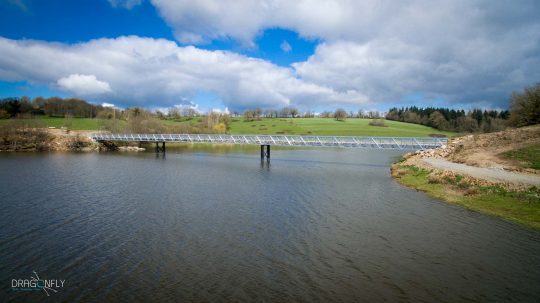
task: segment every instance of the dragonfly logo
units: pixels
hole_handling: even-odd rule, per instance
[[[35,271],[33,271],[33,275],[28,279],[12,279],[11,285],[13,290],[18,291],[38,291],[43,290],[47,296],[50,296],[50,292],[57,293],[59,288],[63,288],[64,286],[65,280],[53,279],[41,279]]]

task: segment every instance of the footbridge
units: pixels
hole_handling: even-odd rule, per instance
[[[356,148],[388,149],[415,150],[433,149],[447,144],[447,138],[427,138],[405,137],[370,137],[348,136],[310,136],[288,135],[239,135],[217,134],[127,134],[105,133],[95,133],[90,135],[91,140],[100,141],[149,142],[156,144],[156,152],[165,152],[165,142],[192,143],[225,144],[261,145],[261,157],[270,158],[270,146],[325,147]]]

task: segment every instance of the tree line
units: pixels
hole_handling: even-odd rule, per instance
[[[84,100],[75,98],[69,98],[51,97],[49,98],[37,97],[31,100],[29,97],[24,96],[22,97],[12,97],[0,99],[0,118],[11,118],[19,115],[23,115],[59,117],[64,117],[67,115],[80,118],[95,118],[104,108],[103,106],[91,104]]]
[[[419,124],[429,126],[444,131],[469,132],[489,132],[502,130],[506,127],[508,119],[510,115],[509,111],[505,110],[500,111],[494,110],[489,110],[474,109],[469,111],[444,108],[427,107],[423,108],[412,106],[413,107],[391,108],[386,115],[386,119],[391,120]]]
[[[91,104],[82,99],[53,97],[47,98],[39,97],[32,99],[25,97],[12,97],[0,99],[0,118],[11,118],[21,116],[38,116],[65,117],[68,122],[72,117],[89,118],[97,118],[101,120],[104,129],[115,130],[122,130],[134,132],[158,132],[173,126],[166,126],[158,120],[183,118],[192,119],[197,117],[196,123],[183,124],[174,129],[167,130],[176,132],[215,132],[220,133],[228,130],[231,122],[231,115],[227,113],[210,112],[204,115],[192,107],[179,108],[175,107],[169,108],[166,113],[159,111],[150,111],[137,107],[122,109],[117,109]],[[445,131],[468,132],[489,132],[501,130],[508,126],[518,127],[540,123],[540,83],[527,87],[521,92],[515,92],[511,94],[509,110],[487,110],[475,109],[467,111],[438,107],[430,107],[422,108],[414,106],[390,109],[385,116],[376,111],[367,112],[362,110],[348,112],[340,107],[333,112],[327,111],[318,114],[319,117],[332,118],[339,120],[344,120],[348,118],[360,118],[379,119],[383,117],[390,120],[420,124],[436,128]],[[296,107],[287,106],[280,109],[249,109],[241,113],[236,111],[232,113],[233,118],[243,116],[246,121],[260,120],[262,118],[315,118],[315,113],[311,111],[301,113]]]
[[[467,111],[444,108],[436,108],[432,107],[420,108],[414,106],[401,108],[394,108],[390,109],[385,119],[406,122],[420,124],[446,131],[469,132],[488,132],[499,131],[509,126],[514,127],[519,127],[536,124],[540,124],[540,82],[532,86],[525,87],[523,92],[513,92],[509,101],[509,110],[487,110],[475,109]]]

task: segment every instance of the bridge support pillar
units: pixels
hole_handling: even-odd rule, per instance
[[[261,159],[264,159],[266,157],[269,161],[270,157],[270,145],[263,145],[259,146],[261,147]],[[266,146],[266,150],[265,152],[265,148]]]
[[[165,153],[166,149],[165,144],[165,142],[161,142],[161,147],[159,146],[159,142],[155,142],[156,146],[156,153],[160,153],[161,152]]]

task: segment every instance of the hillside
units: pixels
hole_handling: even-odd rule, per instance
[[[455,135],[455,133],[449,132],[444,132],[423,125],[393,121],[385,120],[385,127],[369,125],[370,119],[348,119],[344,121],[340,121],[330,118],[265,118],[261,120],[253,121],[246,121],[242,118],[233,118],[228,132],[232,134],[280,134],[303,135],[338,136],[384,136],[407,137],[427,137],[434,134],[444,135],[449,137]],[[98,130],[100,124],[98,119],[82,118],[73,118],[70,129],[75,130]],[[170,120],[162,120],[163,125],[172,126],[182,124],[190,124],[197,125],[201,119],[196,117],[189,119],[183,118],[178,121]],[[63,118],[42,117],[41,119],[45,127],[54,127],[58,128],[62,126],[64,122]],[[1,125],[11,120],[0,120]],[[125,121],[121,121],[119,125],[124,125]]]
[[[432,128],[416,124],[407,123],[385,120],[386,127],[374,126],[369,125],[370,119],[348,119],[344,121],[340,121],[330,118],[296,118],[292,119],[276,118],[266,118],[259,121],[245,121],[242,119],[233,119],[230,129],[230,134],[283,134],[306,135],[335,136],[386,136],[409,137],[427,137],[433,134],[442,134],[446,136],[452,136],[456,133],[446,132],[442,132]]]

